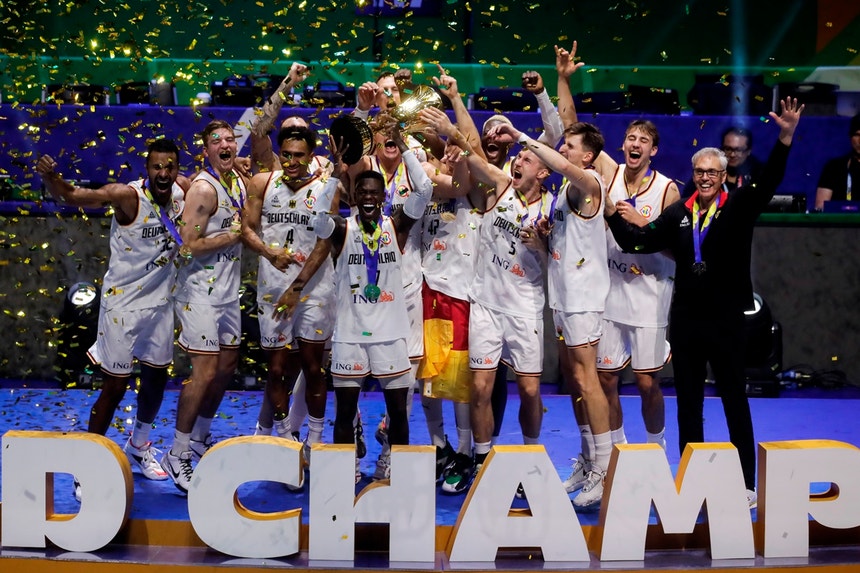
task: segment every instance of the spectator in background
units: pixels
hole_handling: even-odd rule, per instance
[[[856,186],[860,181],[860,113],[851,118],[849,125],[849,135],[851,147],[850,153],[829,160],[824,166],[818,181],[814,207],[816,211],[822,211],[825,201],[860,201],[860,190]]]
[[[760,179],[763,168],[763,163],[752,155],[753,136],[748,129],[738,126],[731,126],[723,132],[721,149],[726,156],[727,162],[725,184],[727,191],[732,192],[739,188],[747,186]],[[697,188],[691,178],[686,184],[682,193],[682,198],[690,197]]]

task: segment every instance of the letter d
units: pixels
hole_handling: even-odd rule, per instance
[[[133,496],[133,482],[129,463],[118,445],[98,434],[27,431],[9,431],[2,437],[2,540],[4,546],[44,548],[46,538],[63,550],[75,552],[87,552],[97,550],[108,544],[122,528],[129,514]],[[82,501],[78,515],[53,513],[53,478],[55,473],[71,473],[81,483]]]

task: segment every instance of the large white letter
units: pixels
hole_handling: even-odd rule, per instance
[[[98,434],[25,431],[9,431],[2,438],[2,541],[4,546],[42,548],[46,547],[45,538],[66,551],[79,552],[95,551],[107,545],[121,529],[127,518],[132,504],[133,484],[130,466],[125,453],[112,441]],[[54,514],[53,473],[70,473],[81,483],[82,496],[81,507],[77,514]]]
[[[322,471],[322,476],[312,481],[310,499],[310,528],[309,560],[350,561],[354,559],[355,523],[389,523],[389,563],[406,562],[433,562],[435,558],[435,447],[394,445],[391,452],[391,479],[368,485],[355,499],[354,493],[354,447],[350,445],[314,446],[312,455],[315,472]]]
[[[202,541],[217,551],[233,556],[251,558],[271,558],[292,555],[299,551],[299,531],[301,520],[301,509],[269,513],[253,512],[244,507],[238,499],[237,490],[244,483],[254,481],[286,482],[298,486],[300,473],[303,469],[301,463],[301,443],[270,436],[244,436],[225,440],[212,447],[196,466],[188,493],[188,508],[191,524]]]
[[[569,498],[554,467],[543,446],[494,446],[475,479],[460,512],[448,546],[449,562],[494,562],[498,548],[540,547],[545,561],[589,561],[590,557],[581,527]],[[528,498],[529,512],[510,512],[510,504],[520,482]]]
[[[677,479],[673,480],[666,454],[657,444],[616,445],[613,452],[602,504],[601,520],[602,524],[601,560],[643,560],[647,529],[652,499],[665,533],[689,533],[693,531],[703,502],[707,501],[707,507],[712,559],[754,558],[754,545],[751,517],[746,498],[744,482],[737,451],[730,443],[687,444],[681,459]]]
[[[860,450],[851,444],[828,440],[802,440],[804,441],[764,442],[759,444],[760,464],[759,471],[760,479],[757,528],[763,528],[763,557],[807,557],[809,548],[809,516],[822,525],[840,530],[860,526]],[[810,496],[810,484],[815,482],[831,483],[830,491],[820,495]]]

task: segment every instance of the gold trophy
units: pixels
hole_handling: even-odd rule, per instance
[[[390,114],[393,119],[397,121],[398,128],[404,135],[417,133],[422,131],[427,126],[419,119],[419,112],[424,109],[434,107],[440,110],[445,110],[440,95],[430,87],[425,85],[416,85],[409,97],[402,100],[401,104],[394,108]]]
[[[441,98],[437,92],[428,86],[424,85],[418,85],[413,89],[412,93],[390,112],[380,112],[379,116],[375,119],[373,127],[363,120],[350,114],[340,116],[334,119],[329,130],[330,135],[334,140],[335,144],[346,149],[343,155],[343,160],[348,166],[358,162],[361,156],[369,154],[373,151],[373,134],[391,127],[392,121],[396,122],[397,129],[404,135],[421,132],[426,126],[419,118],[419,112],[423,109],[434,107],[443,111],[444,106]]]

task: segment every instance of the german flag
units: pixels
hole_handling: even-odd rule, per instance
[[[445,294],[433,290],[424,282],[422,294],[423,299],[424,337],[425,352],[418,371],[418,378],[425,380],[425,395],[461,402],[469,402],[471,375],[468,351],[469,323],[470,302],[450,297]]]

